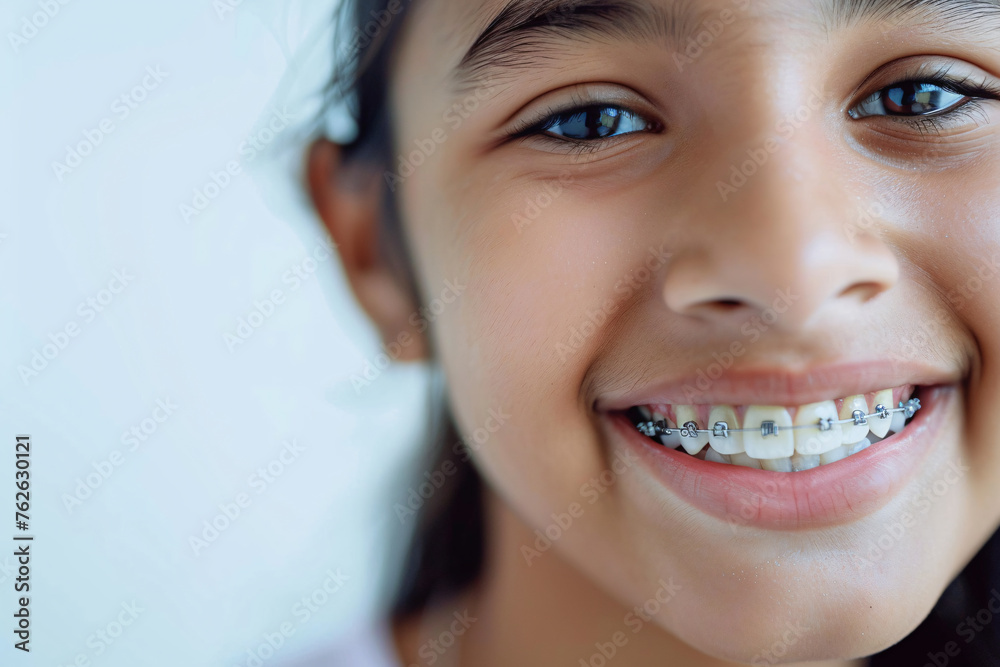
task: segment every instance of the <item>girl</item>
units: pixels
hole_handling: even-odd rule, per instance
[[[351,100],[358,133],[350,142],[316,141],[309,154],[308,176],[315,207],[335,240],[352,289],[398,362],[432,358],[445,379],[443,425],[422,480],[432,480],[384,639],[383,654],[399,665],[541,666],[783,664],[1000,665],[994,616],[1000,609],[991,537],[1000,523],[1000,413],[1000,25],[1000,4],[985,0],[356,0],[337,45],[342,67],[332,91]]]

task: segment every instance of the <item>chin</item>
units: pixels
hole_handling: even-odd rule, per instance
[[[661,627],[702,653],[719,659],[756,666],[810,661],[859,658],[877,653],[900,641],[914,630],[930,612],[947,582],[903,581],[898,577],[882,580],[879,573],[859,578],[849,566],[838,568],[835,562],[825,567],[791,566],[779,575],[748,576],[732,586],[712,584],[712,579],[722,579],[718,573],[691,591],[690,599],[678,596],[676,604]],[[785,570],[787,566],[783,564],[773,570]]]

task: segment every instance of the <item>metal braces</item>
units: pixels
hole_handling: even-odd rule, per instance
[[[921,406],[919,398],[911,398],[905,403],[899,401],[899,407],[891,409],[882,404],[877,404],[872,414],[866,414],[861,410],[855,410],[850,418],[837,420],[830,418],[820,418],[817,424],[807,424],[788,427],[780,427],[773,421],[763,421],[759,428],[747,428],[733,429],[724,421],[717,421],[711,429],[698,429],[696,421],[688,421],[679,428],[669,429],[665,420],[645,421],[637,424],[638,430],[645,435],[650,436],[671,435],[676,429],[682,437],[696,437],[700,434],[707,434],[727,439],[729,433],[760,431],[762,437],[777,436],[780,430],[789,430],[818,427],[819,431],[830,431],[834,424],[843,424],[862,425],[867,424],[869,418],[888,419],[892,413],[903,412],[905,419],[910,419]]]

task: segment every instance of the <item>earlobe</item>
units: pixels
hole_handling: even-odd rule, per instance
[[[387,349],[399,350],[396,361],[414,361],[427,358],[428,347],[425,332],[410,321],[421,321],[413,314],[418,312],[418,304],[413,303],[408,286],[401,284],[385,261],[378,247],[379,237],[378,230],[381,213],[381,182],[375,173],[367,173],[360,167],[344,167],[340,146],[325,139],[317,139],[308,150],[306,170],[309,191],[316,211],[337,247],[347,279],[357,300],[378,328]]]

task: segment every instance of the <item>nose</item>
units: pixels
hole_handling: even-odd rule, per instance
[[[854,317],[854,310],[898,283],[900,267],[893,250],[876,235],[854,224],[866,207],[853,204],[846,188],[836,183],[840,166],[824,162],[826,151],[804,136],[786,143],[736,189],[717,188],[718,181],[713,181],[712,192],[698,199],[702,202],[688,217],[685,231],[679,236],[663,280],[662,296],[668,308],[678,314],[719,325],[734,326],[771,308],[780,314],[773,327],[798,332],[819,318]],[[726,174],[734,173],[728,161],[722,167]]]

